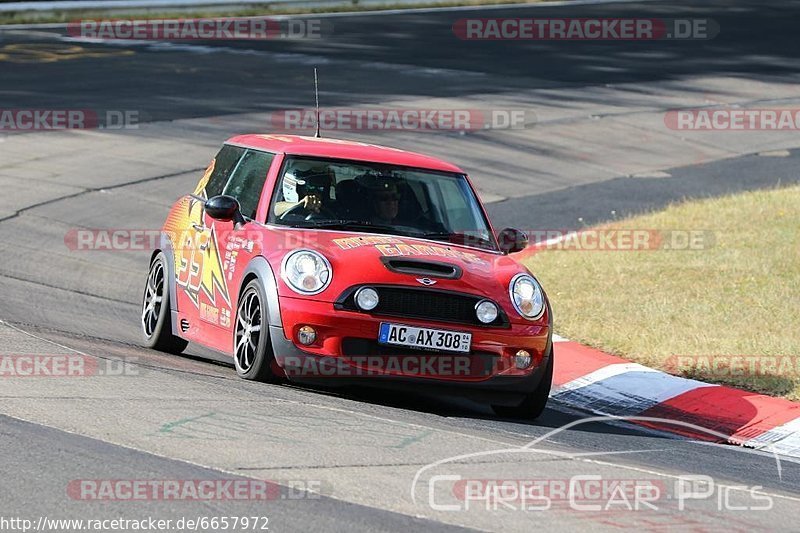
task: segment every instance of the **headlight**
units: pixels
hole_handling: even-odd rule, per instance
[[[379,304],[379,295],[375,290],[369,287],[362,287],[355,293],[355,301],[359,308],[365,311],[373,310]]]
[[[527,274],[517,274],[511,281],[509,288],[511,300],[517,312],[525,318],[533,320],[539,318],[543,314],[545,305],[543,292],[537,281],[531,276]]]
[[[313,295],[322,292],[330,283],[332,276],[332,267],[326,258],[317,252],[310,250],[301,249],[289,253],[283,260],[281,270],[282,278],[292,290],[304,295]]]
[[[495,304],[487,300],[483,300],[476,305],[476,315],[480,322],[487,324],[496,320],[498,316],[498,309]]]

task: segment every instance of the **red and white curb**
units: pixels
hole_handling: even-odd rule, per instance
[[[646,367],[554,335],[555,362],[553,384],[550,398],[574,408],[602,415],[648,417],[685,422],[728,436],[724,442],[800,458],[800,404],[786,400],[680,377]],[[717,440],[712,435],[683,426],[647,421],[634,421],[634,423],[700,440]]]

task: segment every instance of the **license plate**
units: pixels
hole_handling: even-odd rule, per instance
[[[464,353],[470,352],[472,334],[468,333],[417,327],[400,324],[386,323],[380,323],[379,337],[378,341],[380,344],[401,346],[432,350],[437,350]]]

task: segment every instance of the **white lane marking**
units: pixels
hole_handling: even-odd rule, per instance
[[[613,363],[586,374],[564,384],[555,389],[556,393],[564,392],[591,385],[612,377],[625,373],[633,371],[650,372],[658,372],[655,370],[636,363],[626,362],[628,363]]]
[[[560,336],[556,334],[553,334],[552,339],[553,343],[569,342],[569,339]]]
[[[580,377],[554,389],[550,396],[557,398],[572,391],[587,387],[594,395],[581,400],[583,408],[593,411],[592,405],[598,401],[611,405],[619,404],[621,410],[626,412],[631,408],[630,400],[639,399],[643,410],[650,407],[650,403],[658,404],[685,393],[703,387],[717,387],[715,385],[675,376],[635,363],[612,364]],[[625,374],[631,374],[625,381],[625,388],[614,388],[607,380]],[[575,399],[571,399],[570,403],[574,403]]]
[[[795,456],[800,456],[800,417],[788,422],[767,431],[755,437],[744,442],[743,445],[759,449],[764,449],[768,447],[780,453]]]

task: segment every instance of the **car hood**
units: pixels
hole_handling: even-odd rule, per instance
[[[334,302],[340,294],[353,285],[368,284],[395,284],[461,292],[486,296],[497,301],[508,300],[508,284],[513,276],[526,270],[511,257],[474,248],[437,241],[400,236],[325,230],[282,230],[282,241],[285,245],[282,251],[276,250],[270,261],[278,274],[282,259],[289,251],[304,248],[320,252],[330,261],[333,271],[333,278],[329,287],[313,299]],[[451,265],[460,274],[457,279],[449,279],[428,268],[426,264]],[[414,262],[414,270],[396,269],[397,260],[409,260]],[[282,295],[299,297],[284,284],[280,283]]]

